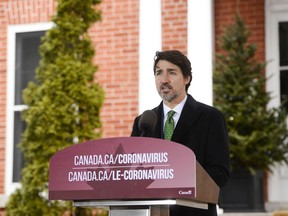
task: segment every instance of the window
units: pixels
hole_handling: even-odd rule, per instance
[[[6,161],[5,184],[5,194],[9,195],[12,192],[19,186],[19,182],[21,178],[21,170],[24,165],[23,157],[20,149],[18,146],[21,140],[21,135],[25,128],[25,124],[21,117],[21,112],[27,108],[22,99],[22,92],[27,86],[27,84],[35,78],[35,70],[37,67],[40,59],[39,48],[41,42],[41,38],[45,33],[49,29],[52,27],[52,23],[43,23],[39,24],[17,25],[8,27],[8,34],[7,38],[8,42],[7,49],[8,50],[7,57],[8,62],[7,67],[7,118],[6,151]]]
[[[285,107],[288,112],[288,21],[286,22],[279,22],[279,57],[280,61],[279,65],[280,73],[280,98],[281,102],[285,104]]]
[[[14,94],[15,92],[14,101],[14,131],[13,156],[13,182],[19,182],[21,178],[21,170],[24,165],[23,155],[22,157],[21,151],[18,146],[20,142],[21,135],[25,128],[25,123],[21,119],[21,112],[25,107],[22,97],[22,92],[27,86],[30,81],[34,80],[35,74],[35,70],[38,65],[40,59],[40,55],[38,50],[41,43],[41,37],[45,35],[45,31],[41,31],[37,32],[16,33],[15,68],[15,87]],[[19,107],[19,109],[16,108]]]

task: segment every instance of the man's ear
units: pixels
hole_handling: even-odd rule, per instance
[[[189,81],[192,81],[192,77],[190,76],[186,76],[188,77],[184,77],[185,81],[185,85],[186,85],[191,82]]]

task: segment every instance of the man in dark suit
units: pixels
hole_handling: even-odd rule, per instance
[[[171,140],[184,145],[190,148],[194,151],[197,160],[220,188],[224,186],[228,180],[230,175],[229,166],[230,166],[229,147],[228,134],[225,120],[221,112],[215,108],[196,101],[192,96],[187,93],[189,87],[192,79],[191,64],[188,58],[178,50],[170,50],[168,51],[157,52],[154,61],[154,73],[157,90],[162,99],[160,105],[152,110],[157,114],[157,122],[154,130],[147,136],[157,138],[165,138],[164,126],[167,118],[167,114],[170,110],[174,111],[173,119],[174,129]],[[217,216],[216,205],[210,203],[207,210],[192,208],[181,206],[170,206],[170,216]],[[141,116],[138,116],[134,122],[131,136],[141,136],[142,132],[138,127],[138,123]]]

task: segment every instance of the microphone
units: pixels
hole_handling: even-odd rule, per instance
[[[157,116],[155,112],[151,110],[147,110],[143,112],[140,118],[138,125],[139,128],[142,132],[141,137],[147,137],[153,132],[156,125],[157,120]]]

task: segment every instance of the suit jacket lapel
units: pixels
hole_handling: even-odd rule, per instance
[[[162,126],[163,118],[163,102],[161,102],[159,106],[153,109],[153,111],[155,111],[157,115],[157,121],[154,132],[153,137],[156,138],[163,138],[163,124]]]
[[[172,141],[179,142],[188,129],[192,127],[191,126],[197,119],[200,114],[199,109],[198,111],[197,106],[198,108],[197,101],[190,95],[189,94],[186,102],[184,106],[180,117],[173,134],[171,139]]]

